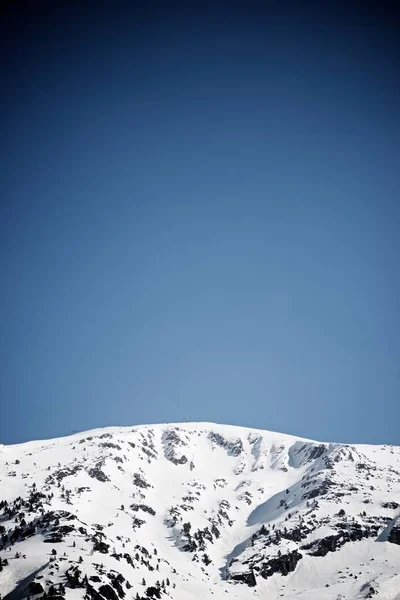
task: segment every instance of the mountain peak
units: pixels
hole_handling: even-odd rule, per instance
[[[400,530],[400,447],[323,443],[274,432],[222,424],[186,422],[96,429],[56,439],[0,447],[0,549],[0,590],[8,600],[48,597],[71,599],[117,600],[143,598],[192,598],[225,597],[225,593],[238,600],[257,597],[311,599],[382,597],[399,588]]]

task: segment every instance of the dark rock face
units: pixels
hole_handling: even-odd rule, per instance
[[[400,508],[400,504],[396,503],[398,502],[390,501],[392,502],[386,502],[382,503],[382,507],[387,509],[391,509],[395,510],[399,508]]]
[[[249,572],[237,573],[229,574],[228,580],[233,581],[241,582],[246,584],[250,587],[252,587],[256,586],[256,579],[254,574],[253,571],[247,571]]]
[[[174,457],[176,458],[171,459],[171,463],[172,462],[177,465],[178,464],[183,464],[187,463],[188,460],[186,456],[184,455],[183,454],[180,458]]]
[[[184,447],[188,444],[181,438],[178,431],[174,429],[171,429],[163,433],[162,439],[164,447],[164,454],[167,459],[171,462],[176,465],[182,465],[187,463],[188,461],[187,457],[183,453],[180,457],[178,448],[182,446]]]
[[[110,545],[103,542],[99,540],[95,539],[94,544],[93,550],[100,553],[107,554],[109,550]]]
[[[134,566],[133,563],[131,556],[127,553],[124,553],[123,557],[124,557],[128,564],[129,564],[133,567]]]
[[[85,598],[88,600],[103,600],[103,598],[100,594],[100,593],[95,590],[95,588],[88,583],[86,586],[86,591]]]
[[[40,594],[44,592],[44,590],[42,586],[39,582],[31,582],[28,587],[29,595],[35,595]]]
[[[145,489],[150,488],[151,486],[145,479],[142,475],[138,473],[134,473],[134,477],[133,484],[140,488]]]
[[[328,536],[313,543],[302,546],[302,550],[310,550],[309,554],[312,556],[318,556],[323,557],[330,552],[334,552],[344,544],[341,534],[334,535]]]
[[[115,577],[109,574],[108,576],[111,581],[111,584],[116,591],[120,599],[125,597],[125,593],[123,589],[121,584],[125,581],[125,578],[120,574]]]
[[[46,479],[46,484],[54,484],[56,481],[61,482],[64,478],[75,475],[78,471],[82,470],[82,465],[76,465],[73,467],[67,467],[61,468],[56,471],[50,475]]]
[[[330,552],[334,552],[339,549],[345,544],[351,541],[358,541],[376,535],[379,529],[377,525],[371,526],[365,526],[362,528],[357,522],[346,530],[340,530],[338,534],[331,535],[316,541],[310,544],[303,545],[300,549],[309,551],[308,553],[312,556],[318,556],[323,557]]]
[[[329,479],[325,479],[319,486],[315,487],[308,491],[303,494],[302,497],[303,500],[309,500],[315,498],[319,496],[322,496],[328,493],[329,489],[333,484]]]
[[[83,581],[81,580],[82,572],[79,568],[75,566],[76,567],[71,567],[65,572],[68,587],[74,589],[83,587]]]
[[[107,600],[119,600],[119,598],[117,594],[113,588],[108,584],[105,584],[99,587],[99,593]]]
[[[388,537],[388,541],[395,544],[400,545],[400,522],[398,521],[396,525],[392,528]]]
[[[154,516],[156,514],[154,510],[151,507],[144,504],[132,504],[130,507],[132,510],[137,512],[137,511],[141,510],[150,514]]]
[[[280,532],[282,538],[290,540],[297,542],[299,542],[305,538],[309,532],[309,529],[305,527],[304,528],[298,527],[296,527],[291,530]]]
[[[318,445],[320,446],[315,446],[310,453],[309,458],[310,462],[311,461],[318,458],[322,456],[326,450],[325,446],[322,444]]]
[[[98,481],[103,482],[110,481],[109,477],[98,467],[94,467],[94,468],[89,469],[88,473],[90,477],[91,477],[98,480]]]
[[[143,519],[135,518],[132,521],[132,527],[134,531],[138,528],[139,528],[146,523]]]
[[[104,442],[99,445],[102,447],[108,448],[112,449],[121,450],[121,446],[117,444],[110,442]]]
[[[238,438],[239,439],[233,441],[227,440],[221,435],[212,431],[209,436],[212,442],[217,445],[225,449],[229,455],[236,457],[242,453],[243,449],[243,445],[242,440]]]
[[[156,587],[152,587],[154,586],[147,588],[146,592],[146,596],[150,598],[161,598],[161,591]]]
[[[293,552],[273,558],[263,564],[260,570],[260,575],[265,579],[271,576],[275,573],[280,573],[285,576],[290,572],[294,571],[298,563],[302,556],[296,549]]]
[[[68,534],[73,532],[75,530],[74,526],[66,525],[62,525],[57,528],[57,533],[64,536]]]

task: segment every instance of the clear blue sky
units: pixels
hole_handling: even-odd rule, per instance
[[[80,10],[72,3],[20,3],[11,3],[2,22],[2,48],[7,61],[2,73],[2,114],[0,257],[2,292],[0,298],[0,442],[9,443],[59,435],[100,426],[190,420],[213,421],[276,430],[324,440],[400,444],[400,358],[399,55],[399,16],[394,4],[383,2],[373,10],[338,3],[321,13],[306,3],[238,3],[180,7],[172,3],[93,3],[93,10]]]

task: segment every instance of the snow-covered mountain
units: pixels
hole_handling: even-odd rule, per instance
[[[373,598],[400,600],[400,447],[321,443],[272,432],[205,423],[185,423],[124,428],[105,428],[48,441],[37,441],[0,448],[0,590],[3,600],[50,597],[56,600],[112,600],[154,598],[179,600],[211,598],[237,600],[258,599],[335,600]]]

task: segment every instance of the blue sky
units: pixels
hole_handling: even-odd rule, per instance
[[[249,4],[201,8],[118,3],[91,10],[43,4],[38,11],[26,3],[25,12],[9,8],[2,38],[8,60],[3,75],[3,126],[0,261],[3,286],[0,301],[0,442],[12,443],[101,426],[190,420],[213,421],[275,430],[323,440],[399,444],[400,339],[399,234],[399,69],[398,14],[389,2],[369,11],[350,7],[318,13],[315,8]]]

